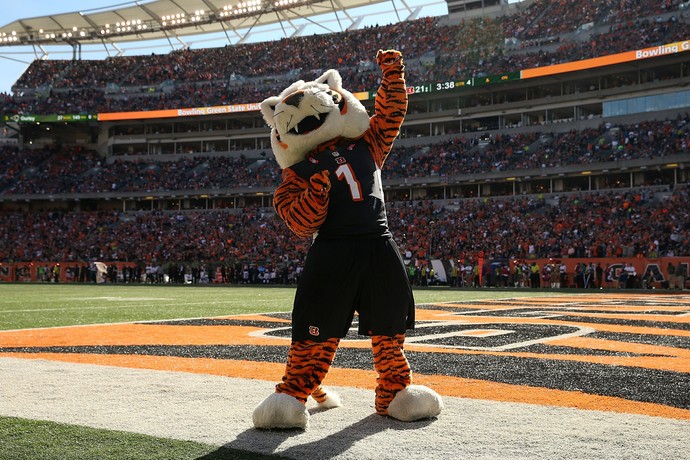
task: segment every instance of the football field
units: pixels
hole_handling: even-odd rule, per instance
[[[281,378],[290,338],[290,308],[295,289],[282,287],[231,287],[0,285],[0,458],[243,458],[346,459],[379,458],[688,458],[687,435],[690,430],[690,293],[659,291],[629,291],[453,290],[442,288],[415,291],[418,327],[406,337],[406,354],[414,372],[413,382],[430,386],[444,396],[446,408],[437,419],[406,424],[373,414],[375,376],[368,339],[355,335],[356,325],[343,341],[325,383],[343,396],[344,407],[323,411],[310,403],[311,425],[307,431],[259,431],[251,426],[251,412]]]

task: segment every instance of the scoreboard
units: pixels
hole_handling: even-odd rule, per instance
[[[49,115],[15,114],[12,115],[4,114],[2,116],[2,121],[6,123],[12,122],[23,123],[46,123],[69,122],[81,122],[97,120],[97,114],[53,114]]]
[[[412,84],[407,87],[408,94],[419,94],[437,92],[456,90],[470,87],[474,87],[519,80],[521,79],[520,72],[508,72],[497,75],[470,77],[460,80],[451,80],[420,84]]]
[[[503,73],[496,75],[485,75],[416,84],[408,83],[407,90],[408,94],[419,94],[457,91],[473,87],[478,87],[583,70],[645,59],[649,59],[670,54],[690,52],[690,40],[676,42],[648,48],[581,60]],[[1,120],[5,122],[30,123],[38,123],[105,121],[209,115],[214,115],[239,112],[259,111],[259,102],[223,106],[183,108],[132,112],[120,112],[89,114],[2,114]],[[354,93],[358,100],[374,100],[377,90]]]

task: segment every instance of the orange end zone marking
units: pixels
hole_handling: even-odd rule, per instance
[[[563,339],[559,339],[548,342],[548,345],[565,346],[574,348],[604,350],[618,352],[624,352],[640,354],[665,356],[685,359],[687,368],[684,370],[690,373],[690,350],[657,345],[653,345],[629,342],[624,342],[592,338],[586,337],[574,337]]]
[[[479,350],[440,347],[408,342],[405,347],[407,351],[467,355],[478,355],[578,362],[614,367],[623,366],[690,374],[690,349],[626,341],[625,334],[638,334],[676,337],[669,344],[690,336],[690,330],[679,329],[690,319],[690,297],[665,295],[593,294],[560,297],[512,299],[466,303],[434,304],[440,309],[417,309],[417,318],[422,321],[439,321],[463,324],[467,335],[481,336],[486,323],[504,324],[573,326],[614,334],[615,339],[607,340],[590,336],[545,337],[540,352],[527,352],[517,348],[505,351]],[[0,346],[8,348],[37,347],[74,347],[171,345],[186,346],[204,345],[259,346],[288,346],[291,339],[249,334],[265,331],[264,327],[231,325],[196,325],[174,322],[170,324],[142,323],[127,323],[108,325],[94,325],[12,331],[0,331]],[[658,416],[690,421],[690,410],[653,403],[643,403],[616,397],[456,377],[414,374],[414,382],[428,385],[445,395],[508,402],[514,402]],[[278,382],[284,371],[285,364],[239,360],[166,356],[0,352],[0,358],[45,359],[58,361],[238,377]],[[333,367],[328,375],[326,383],[372,389],[375,384],[374,371]],[[540,309],[570,317],[566,319],[553,316],[543,318],[520,315],[482,316],[467,310],[519,310],[524,309]],[[265,327],[290,327],[290,319],[276,318],[266,314],[215,317],[213,319],[273,323]],[[340,342],[343,348],[371,349],[370,341],[363,336],[361,340]],[[616,318],[624,320],[620,325],[597,322],[597,318]],[[591,354],[592,349],[624,354]],[[651,300],[646,306],[639,306],[641,299]],[[563,353],[557,347],[569,347],[571,352]],[[626,300],[636,300],[636,305],[625,304]],[[662,321],[661,327],[655,327],[654,321]],[[656,314],[665,310],[669,315]]]
[[[506,324],[537,324],[568,325],[591,328],[599,331],[638,334],[679,336],[690,337],[690,331],[679,329],[669,329],[644,326],[618,325],[614,324],[566,321],[556,318],[535,318],[527,317],[499,316],[491,317],[483,316],[479,313],[475,315],[469,314],[457,315],[452,312],[431,310],[420,310],[417,315],[417,319],[430,321],[449,320],[480,325],[488,322]],[[621,315],[617,319],[634,320],[657,320],[661,319],[668,323],[676,322],[680,323],[689,322],[687,318],[653,316]],[[562,315],[575,316],[586,318],[602,317],[615,318],[610,315],[580,314],[564,311]]]
[[[593,395],[585,393],[506,384],[487,381],[454,377],[414,374],[413,378],[416,383],[426,385],[446,396],[504,402],[521,403],[581,409],[664,417],[681,420],[690,420],[690,411],[657,404],[631,401],[615,397]],[[56,361],[114,366],[143,369],[195,373],[278,382],[282,376],[285,364],[207,359],[200,358],[194,359],[170,357],[105,355],[59,354],[40,354],[8,353],[1,356],[29,359],[46,359]],[[374,390],[376,375],[374,371],[350,369],[331,368],[323,384],[338,386],[348,386]],[[372,390],[372,405],[374,396]]]
[[[690,361],[682,359],[678,356],[608,356],[547,353],[536,353],[513,351],[481,351],[432,347],[414,344],[405,344],[405,351],[446,353],[451,354],[461,354],[495,356],[506,356],[539,360],[553,360],[577,362],[615,366],[637,367],[647,369],[653,369],[678,372],[690,372]],[[341,346],[348,346],[347,343]]]
[[[82,326],[0,332],[2,347],[80,346],[139,345],[275,345],[279,340],[282,345],[283,339],[247,336],[250,332],[263,329],[244,326],[191,326],[169,325],[138,323],[126,324]]]

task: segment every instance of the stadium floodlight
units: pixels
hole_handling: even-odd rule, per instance
[[[0,36],[0,45],[9,45],[20,41],[25,44],[54,44],[54,42],[65,42],[73,45],[77,43],[94,43],[96,39],[127,40],[129,36],[145,37],[145,35],[158,36],[172,29],[193,29],[196,34],[200,25],[210,25],[209,31],[203,30],[203,33],[212,32],[226,26],[215,24],[259,15],[263,13],[294,8],[319,2],[323,0],[228,0],[227,4],[214,10],[198,9],[186,13],[182,11],[163,15],[159,17],[154,16],[142,19],[118,14],[120,20],[117,24],[113,23],[103,24],[90,14],[94,11],[73,13],[90,24],[83,26],[78,21],[66,28],[42,28],[38,34],[29,32],[29,28],[15,32],[5,31],[7,36]],[[130,13],[127,8],[121,11]]]
[[[7,35],[6,37],[6,33],[3,33],[3,41],[8,42],[17,42],[19,39],[18,35],[17,37],[17,32],[13,30],[8,37]]]
[[[252,0],[248,1],[237,2],[234,6],[230,4],[223,6],[223,10],[218,13],[218,16],[222,18],[226,17],[237,16],[244,14],[251,14],[259,11],[265,8],[264,7],[261,0]]]

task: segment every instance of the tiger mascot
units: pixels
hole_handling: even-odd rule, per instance
[[[292,339],[284,375],[274,392],[254,409],[253,422],[256,428],[308,428],[310,418],[305,404],[310,396],[323,408],[339,407],[342,401],[335,392],[320,386],[331,365],[340,341],[347,333],[357,311],[359,335],[371,336],[374,366],[376,372],[375,411],[405,422],[434,417],[443,410],[443,401],[436,392],[424,386],[411,384],[411,370],[403,351],[406,330],[414,328],[414,298],[401,255],[388,227],[380,171],[408,110],[402,54],[396,50],[378,51],[375,59],[382,71],[382,80],[375,99],[375,113],[371,118],[355,96],[343,88],[340,74],[331,68],[315,81],[294,83],[277,96],[268,98],[261,103],[262,115],[270,127],[272,150],[282,171],[282,180],[274,195],[274,208],[289,229],[301,238],[316,235],[309,250],[296,292],[292,314]]]

